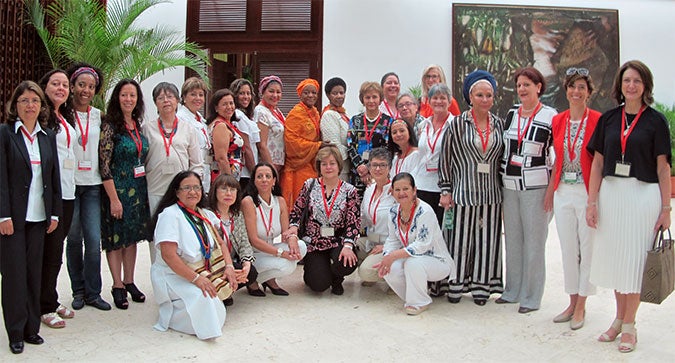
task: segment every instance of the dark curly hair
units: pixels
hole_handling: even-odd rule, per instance
[[[126,130],[124,116],[121,108],[120,99],[121,90],[126,85],[132,85],[136,88],[137,96],[136,104],[131,115],[136,124],[136,128],[140,130],[140,128],[144,115],[145,110],[142,92],[140,85],[135,80],[126,78],[119,81],[114,88],[111,95],[106,112],[105,121],[111,124],[116,134],[125,134]]]
[[[67,77],[69,83],[68,88],[68,96],[65,102],[59,106],[59,112],[64,119],[72,126],[74,126],[74,117],[73,110],[71,106],[71,100],[72,96],[70,92],[70,83],[68,75],[63,69],[53,69],[44,75],[38,82],[43,91],[46,91],[47,86],[51,78],[54,74],[61,73]],[[46,123],[46,127],[49,128],[58,133],[61,127],[61,124],[57,117],[52,100],[45,94],[46,103],[49,109],[49,114]]]

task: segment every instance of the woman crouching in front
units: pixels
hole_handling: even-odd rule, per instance
[[[166,192],[159,202],[154,219],[154,240],[159,253],[151,268],[151,279],[156,300],[159,305],[159,319],[154,328],[165,332],[168,328],[188,334],[194,334],[201,340],[219,337],[222,333],[226,313],[224,305],[218,297],[216,288],[209,279],[199,274],[187,264],[197,264],[208,258],[217,241],[220,245],[226,265],[225,276],[233,291],[238,287],[231,258],[221,239],[211,233],[212,224],[218,225],[219,219],[214,213],[199,208],[204,202],[201,179],[194,171],[184,171],[177,174],[170,183]]]
[[[433,209],[428,204],[417,197],[414,179],[410,173],[400,173],[393,178],[392,185],[393,195],[397,202],[390,210],[388,221],[389,234],[386,240],[383,251],[384,256],[382,262],[374,266],[396,294],[405,301],[405,310],[408,315],[417,315],[426,310],[432,301],[427,291],[427,282],[440,280],[447,277],[451,280],[455,278],[455,266],[446,246]]]

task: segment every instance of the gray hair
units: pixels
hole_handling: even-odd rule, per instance
[[[389,166],[391,166],[392,160],[392,156],[390,152],[386,148],[382,147],[379,147],[372,150],[371,151],[369,157],[369,162],[376,158],[379,159],[385,160]]]
[[[433,85],[429,91],[428,96],[429,100],[430,99],[435,95],[439,93],[445,94],[448,98],[450,100],[452,96],[450,88],[445,84],[441,83],[440,83]]]
[[[407,92],[400,94],[396,100],[397,107],[401,99],[405,97],[409,97],[417,107],[419,107],[419,103],[418,99],[408,92]]]
[[[177,101],[180,101],[179,90],[174,84],[166,82],[161,82],[155,86],[152,92],[153,102],[155,102],[156,104],[157,99],[162,92],[169,93],[173,94]]]

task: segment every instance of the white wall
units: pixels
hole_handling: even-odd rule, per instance
[[[378,81],[385,72],[396,71],[400,77],[403,90],[420,83],[422,70],[430,63],[440,64],[451,79],[452,4],[456,1],[446,0],[324,0],[324,28],[323,81],[335,76],[343,77],[349,87],[345,106],[350,114],[358,112],[362,107],[358,100],[358,88],[362,82],[369,80]],[[562,0],[537,1],[529,0],[507,1],[481,0],[463,0],[456,3],[552,6],[619,9],[620,58],[619,64],[631,59],[640,59],[649,66],[655,77],[655,97],[657,101],[669,104],[675,103],[675,68],[673,64],[675,40],[675,0]],[[328,101],[324,95],[324,105]]]
[[[423,68],[430,63],[440,64],[451,79],[452,0],[324,0],[324,34],[323,81],[335,76],[343,77],[349,87],[345,106],[351,115],[362,109],[358,99],[358,87],[366,80],[379,81],[382,75],[389,71],[398,72],[404,89],[419,83]],[[668,104],[675,104],[675,20],[675,1],[671,0],[529,0],[507,1],[481,0],[464,0],[456,2],[466,3],[601,8],[619,10],[620,44],[620,64],[631,59],[640,59],[649,66],[655,76],[655,97],[657,101]],[[172,4],[162,4],[155,7],[138,23],[143,26],[169,25],[185,34],[187,0],[173,0]],[[146,118],[155,118],[156,112],[151,97],[151,89],[161,81],[173,82],[180,88],[184,78],[184,70],[180,68],[156,75],[142,83],[147,109]]]

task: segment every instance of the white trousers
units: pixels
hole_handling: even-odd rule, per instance
[[[262,283],[272,279],[283,277],[292,274],[297,266],[297,261],[291,261],[281,257],[277,257],[264,252],[254,251],[253,255],[255,259],[254,265],[258,273],[257,281]],[[305,242],[299,239],[298,244],[302,258],[307,254],[307,248]],[[275,249],[281,248],[285,251],[289,251],[288,244],[279,242],[281,243],[274,243],[273,245]]]
[[[155,195],[148,193],[148,199],[151,217],[151,219],[154,215],[157,207],[163,195]],[[155,262],[156,254],[160,252],[154,243],[148,243],[149,250],[150,256],[151,264]]]
[[[362,281],[369,282],[375,282],[382,281],[378,274],[378,270],[372,266],[381,262],[383,258],[383,253],[379,253],[377,254],[371,254],[366,257],[360,265],[358,271],[360,277]]]
[[[595,295],[596,287],[589,282],[592,256],[594,229],[587,226],[585,213],[588,196],[584,184],[565,184],[561,182],[554,195],[554,213],[561,246],[565,293],[572,295],[577,294],[583,296]]]
[[[427,282],[440,280],[448,276],[451,271],[451,265],[431,256],[414,256],[403,259],[398,259],[392,264],[390,272],[384,276],[385,281],[400,298],[404,300],[406,306],[420,307],[430,304],[432,300],[427,291]]]

